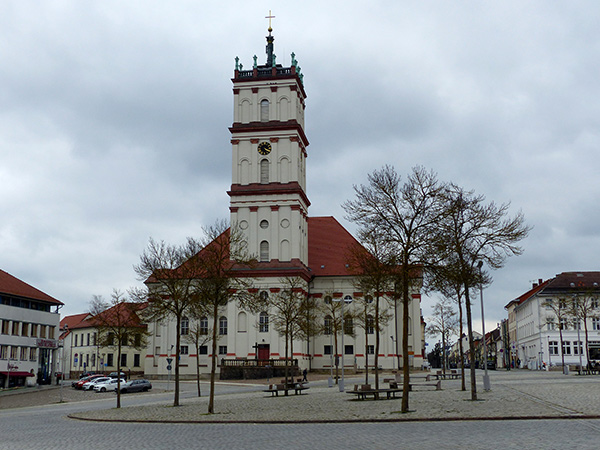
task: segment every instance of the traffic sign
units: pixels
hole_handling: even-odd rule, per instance
[[[174,358],[166,358],[167,364],[171,365],[170,364],[172,363],[173,359]]]
[[[170,365],[166,365],[168,366],[166,367],[168,371],[172,370],[172,366],[169,364]]]

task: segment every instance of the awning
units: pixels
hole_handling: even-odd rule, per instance
[[[0,371],[0,374],[6,375],[10,375],[10,377],[26,377],[35,376],[35,374],[29,373],[31,372],[17,371],[9,371],[11,372],[5,371]]]

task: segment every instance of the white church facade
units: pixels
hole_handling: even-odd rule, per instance
[[[358,291],[355,278],[347,264],[348,250],[357,241],[334,217],[310,217],[306,181],[308,141],[305,131],[306,94],[302,75],[293,52],[289,68],[277,63],[273,48],[274,39],[269,28],[266,65],[258,65],[256,55],[251,69],[244,69],[237,57],[233,80],[233,123],[230,128],[232,152],[232,183],[228,194],[230,198],[230,223],[238,226],[251,254],[257,255],[258,265],[244,272],[259,292],[272,295],[284,288],[284,279],[291,277],[301,280],[303,293],[319,302],[346,299],[345,308],[355,308],[364,294]],[[255,314],[242,310],[232,301],[219,319],[218,344],[219,360],[277,360],[285,357],[285,341],[269,323],[270,310]],[[372,329],[363,329],[354,324],[354,335],[344,335],[344,345],[334,349],[332,334],[321,334],[294,342],[292,358],[296,359],[301,370],[330,370],[337,354],[346,369],[363,369],[367,361],[371,368],[375,358],[374,351],[375,336]],[[202,374],[210,371],[211,344],[207,343],[197,352],[193,343],[185,337],[189,335],[190,323],[186,318],[178,331],[174,320],[148,324],[149,337],[145,366],[145,376],[163,378],[168,375],[168,361],[175,357],[176,332],[182,334],[180,372],[182,377],[194,377],[197,363]],[[419,288],[414,289],[410,306],[409,355],[400,355],[402,328],[402,307],[399,301],[396,310],[388,300],[382,301],[392,319],[386,324],[380,335],[379,365],[385,369],[392,369],[407,362],[412,367],[422,367],[424,352]],[[365,338],[371,344],[366,349]]]

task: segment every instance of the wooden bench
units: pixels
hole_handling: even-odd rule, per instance
[[[441,380],[437,380],[439,381],[428,383],[429,382],[421,383],[412,383],[412,381],[409,385],[409,390],[412,391],[414,390],[414,387],[418,387],[422,386],[427,387],[435,387],[435,390],[442,390],[441,384]]]
[[[269,393],[273,396],[278,396],[281,391],[285,395],[287,395],[287,392],[293,390],[295,395],[301,395],[303,391],[309,389],[306,383],[299,383],[301,382],[293,384],[287,384],[287,385],[283,383],[274,385],[269,385],[269,388],[263,391],[264,392]]]
[[[354,385],[354,389],[346,393],[356,396],[358,400],[366,400],[368,396],[373,396],[373,400],[398,398],[397,395],[398,393],[402,394],[402,389],[395,388],[373,389],[370,385]],[[385,394],[385,397],[382,395]]]
[[[441,370],[437,370],[435,374],[431,374],[430,377],[434,377],[438,380],[443,379],[456,379],[460,378],[460,373],[455,369],[451,369],[450,372],[443,373]]]

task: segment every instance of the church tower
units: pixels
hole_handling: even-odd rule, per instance
[[[306,95],[303,84],[303,77],[293,52],[289,68],[276,63],[273,30],[269,24],[266,51],[266,64],[259,65],[255,54],[252,69],[244,69],[237,56],[233,81],[234,107],[233,123],[230,128],[232,149],[232,183],[229,191],[231,227],[238,227],[247,243],[249,252],[258,258],[259,264],[253,271],[253,276],[287,276],[308,274],[308,227],[307,222],[309,202],[306,192],[306,163],[308,142],[304,130],[304,115]]]

